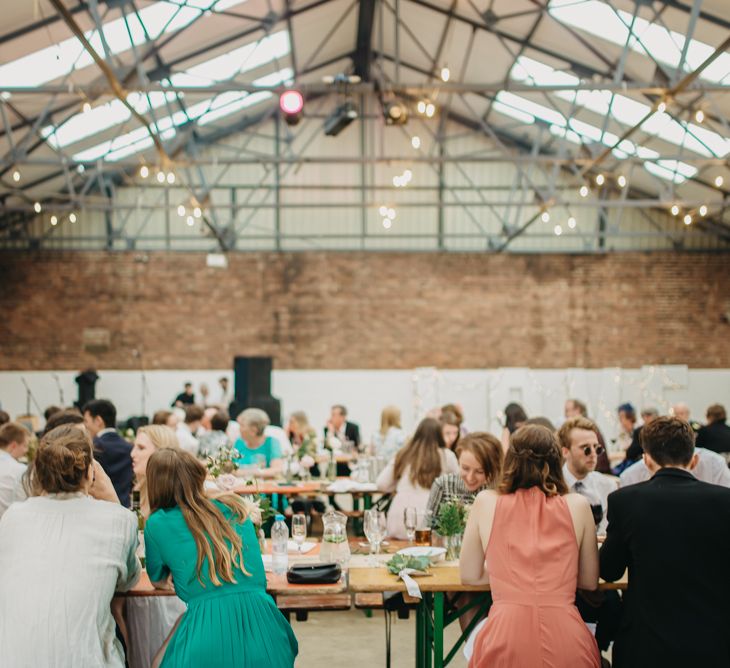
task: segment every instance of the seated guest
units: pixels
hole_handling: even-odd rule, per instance
[[[144,517],[149,517],[150,511],[146,480],[146,472],[149,459],[156,451],[163,449],[179,449],[180,446],[176,435],[167,428],[160,425],[148,425],[140,427],[137,431],[131,456],[135,478],[135,490],[140,492],[140,509]]]
[[[595,472],[598,456],[605,451],[598,438],[598,429],[594,422],[584,417],[575,417],[565,421],[558,432],[558,437],[564,458],[563,477],[570,491],[581,494],[589,500],[594,516],[598,534],[604,534],[607,522],[605,518],[608,495],[618,488],[618,479]]]
[[[619,406],[617,410],[618,419],[620,426],[620,431],[615,441],[617,447],[620,453],[625,453],[631,444],[637,420],[636,411],[634,407],[631,403],[624,403]]]
[[[649,424],[660,415],[658,409],[651,407],[642,409],[641,414],[643,424],[635,429],[632,436],[632,440],[626,452],[625,465],[622,470],[642,459],[642,449],[640,435],[644,426]]]
[[[698,431],[696,444],[698,448],[704,448],[722,454],[726,459],[730,459],[730,428],[726,423],[727,417],[725,407],[719,404],[714,404],[709,406],[706,413],[707,424]]]
[[[387,517],[387,531],[389,536],[398,539],[405,539],[404,512],[407,507],[414,507],[418,510],[426,510],[431,487],[436,479],[444,473],[458,474],[458,463],[455,454],[446,448],[443,440],[441,423],[433,418],[426,418],[421,421],[412,437],[388,464],[378,477],[376,483],[379,490],[385,493],[395,493]]]
[[[501,437],[503,449],[506,452],[509,446],[509,441],[512,434],[521,426],[526,422],[528,418],[526,413],[520,404],[512,402],[504,408],[504,415],[505,421]]]
[[[494,601],[487,620],[476,636],[469,668],[487,668],[493,666],[525,667],[542,666],[599,668],[601,664],[596,641],[580,617],[574,603],[576,588],[595,590],[598,584],[598,554],[594,523],[589,504],[583,496],[569,493],[561,472],[562,459],[556,435],[540,425],[526,425],[512,433],[498,491],[487,490],[479,494],[469,515],[460,558],[461,581],[467,585],[490,585]]]
[[[18,423],[9,422],[0,426],[0,518],[14,501],[22,501],[27,497],[23,488],[22,479],[27,467],[18,460],[27,454],[31,435],[26,428]]]
[[[431,511],[435,523],[442,503],[457,499],[470,506],[480,491],[495,488],[501,475],[503,453],[499,440],[485,432],[473,432],[460,439],[456,452],[459,465],[459,474],[450,473],[439,476],[433,483],[426,508]]]
[[[178,419],[174,412],[164,410],[159,410],[154,413],[152,424],[155,425],[162,425],[168,427],[174,431],[177,431]]]
[[[42,494],[11,506],[0,520],[0,645],[3,666],[54,666],[65,665],[124,668],[125,660],[121,645],[115,636],[115,626],[110,607],[114,592],[129,589],[139,577],[140,565],[135,553],[137,542],[137,521],[134,514],[119,505],[113,485],[101,466],[93,459],[92,444],[87,434],[72,425],[63,425],[52,430],[43,437],[32,465],[32,481]]]
[[[459,404],[453,403],[449,403],[441,406],[441,413],[450,412],[454,414],[459,423],[460,433],[462,436],[467,434],[468,430],[465,425],[464,420],[464,414],[462,406]]]
[[[155,585],[165,587],[171,575],[177,595],[188,603],[188,609],[164,650],[161,668],[183,666],[215,666],[219,668],[292,668],[298,651],[297,641],[290,626],[266,590],[266,579],[255,528],[249,518],[243,500],[236,494],[225,494],[212,501],[204,495],[205,468],[195,457],[182,450],[169,449],[154,452],[147,465],[147,486],[152,513],[145,527],[146,558],[147,572]]]
[[[600,473],[611,474],[611,467],[606,448],[606,442],[598,426],[594,423],[599,444],[602,448],[597,460],[595,470]],[[575,417],[581,417],[588,418],[588,410],[586,404],[577,399],[568,399],[565,404],[565,420]]]
[[[697,456],[696,465],[690,471],[694,477],[701,481],[730,488],[730,470],[724,458],[719,454],[703,448],[695,447],[694,451]],[[620,478],[620,486],[624,487],[646,481],[653,476],[643,459],[621,473]]]
[[[730,666],[730,637],[727,631],[730,626],[730,581],[726,576],[730,560],[730,490],[698,480],[689,472],[698,457],[694,451],[695,435],[689,424],[674,417],[659,417],[642,429],[643,460],[653,475],[650,480],[618,490],[609,497],[607,538],[600,552],[600,576],[610,582],[618,580],[628,568],[628,589],[626,593],[622,621],[613,649],[613,665],[617,668],[664,666],[715,668]]]
[[[440,415],[439,420],[442,426],[442,434],[444,439],[445,447],[454,452],[458,446],[459,438],[461,433],[460,428],[461,422],[455,413],[448,411],[442,411]]]
[[[401,425],[401,410],[396,406],[391,405],[385,407],[381,413],[381,425],[379,431],[374,434],[371,440],[374,450],[374,455],[382,458],[386,461],[392,459],[405,443],[406,438],[406,434]]]
[[[186,450],[197,456],[199,449],[199,444],[197,434],[200,427],[204,412],[203,408],[194,404],[186,406],[185,411],[185,417],[183,422],[177,425],[176,434],[181,448]]]
[[[64,425],[74,425],[78,427],[86,433],[87,431],[84,418],[77,409],[73,408],[68,409],[64,409],[53,414],[47,420],[41,435],[42,436],[59,426]]]
[[[237,419],[240,430],[240,438],[235,442],[235,447],[239,454],[236,464],[240,467],[258,467],[257,474],[263,477],[275,477],[283,468],[281,448],[278,440],[265,434],[266,427],[271,423],[265,411],[257,408],[249,408],[240,413]]]
[[[526,420],[524,424],[531,424],[543,426],[547,428],[552,431],[556,431],[554,424],[550,420],[549,418],[542,416],[536,416]]]
[[[216,456],[222,448],[227,448],[231,444],[225,430],[228,426],[229,418],[228,414],[221,410],[217,410],[210,419],[210,430],[200,436],[199,441],[199,453],[202,458],[207,455]]]
[[[680,402],[673,405],[671,409],[671,415],[689,423],[693,430],[698,433],[702,425],[696,421],[691,419],[689,406],[685,402]]]
[[[345,406],[341,405],[334,405],[331,409],[331,414],[330,419],[324,430],[325,443],[331,438],[337,438],[342,445],[348,441],[353,443],[358,448],[360,444],[360,437],[359,426],[355,423],[347,421],[347,410]]]
[[[289,439],[296,452],[306,441],[314,444],[316,440],[316,430],[312,427],[306,414],[304,411],[295,411],[290,416],[286,432]],[[316,451],[308,453],[313,456]]]
[[[95,449],[95,457],[112,481],[121,505],[126,508],[130,507],[133,472],[132,471],[131,455],[132,445],[116,432],[116,408],[109,400],[97,399],[87,402],[83,408],[84,423],[89,434],[92,438]]]
[[[9,422],[10,422],[10,416],[6,411],[2,410],[0,410],[0,426],[1,426]]]
[[[44,421],[47,422],[51,416],[63,410],[61,407],[53,405],[47,407],[44,411]]]

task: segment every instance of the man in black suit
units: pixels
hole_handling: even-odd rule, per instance
[[[724,406],[717,404],[709,406],[706,413],[707,425],[700,428],[697,437],[697,447],[702,447],[721,454],[727,458],[730,457],[730,427],[726,424],[727,416]]]
[[[730,557],[730,489],[699,481],[690,472],[697,462],[694,446],[694,432],[688,423],[673,417],[660,417],[645,425],[641,433],[644,462],[654,476],[648,481],[620,489],[609,496],[607,538],[600,552],[600,576],[608,581],[616,581],[628,567],[628,583],[621,623],[613,649],[614,668],[717,668],[730,666],[730,579],[727,574]]]
[[[334,405],[331,409],[331,415],[328,423],[324,430],[325,441],[325,445],[330,444],[330,437],[336,437],[342,445],[347,441],[352,442],[357,449],[359,449],[360,443],[360,437],[359,426],[355,423],[347,421],[347,410],[345,406],[341,405]],[[340,461],[337,465],[337,476],[348,476],[350,472],[347,464]]]
[[[129,508],[133,477],[133,473],[131,457],[132,445],[118,434],[115,428],[116,422],[116,409],[110,401],[104,400],[93,400],[84,405],[83,410],[84,423],[93,440],[95,449],[94,456],[111,480],[120,502],[122,506]]]

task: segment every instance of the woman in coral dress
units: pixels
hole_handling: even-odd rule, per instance
[[[574,604],[576,589],[596,590],[598,582],[598,555],[594,521],[588,501],[582,495],[569,493],[562,476],[559,445],[553,432],[542,426],[525,425],[512,434],[505,460],[502,481],[498,490],[481,492],[471,511],[463,542],[460,567],[464,584],[490,584],[494,602],[486,623],[476,637],[469,668],[601,668],[600,656],[595,640],[581,618]]]

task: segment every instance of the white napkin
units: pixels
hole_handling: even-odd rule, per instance
[[[422,595],[418,583],[410,576],[419,576],[428,575],[428,573],[410,568],[405,568],[399,572],[399,576],[403,581],[410,596],[414,598],[422,599]]]
[[[377,491],[377,486],[373,483],[362,483],[351,480],[338,480],[327,487],[327,491],[333,493],[364,492],[373,492]]]
[[[301,550],[299,550],[297,543],[293,540],[290,539],[288,542],[288,553],[300,553],[304,554],[312,550],[317,544],[313,542],[304,542],[301,546]]]

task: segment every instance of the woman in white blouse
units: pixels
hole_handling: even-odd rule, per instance
[[[381,426],[379,431],[374,434],[371,440],[374,447],[375,455],[389,462],[401,448],[406,441],[406,435],[401,426],[401,410],[396,406],[389,405],[382,410],[381,417]]]
[[[52,429],[42,440],[31,469],[31,485],[40,495],[10,506],[0,521],[0,664],[7,666],[73,666],[77,668],[124,668],[124,653],[115,635],[115,624],[110,611],[110,604],[115,591],[130,589],[139,577],[140,564],[135,554],[137,539],[137,520],[131,512],[120,505],[110,480],[93,458],[91,441],[84,431],[69,424]]]
[[[459,468],[455,454],[446,448],[440,422],[433,418],[425,418],[420,423],[411,439],[388,464],[378,477],[376,485],[381,492],[396,492],[387,516],[387,530],[390,537],[405,540],[404,511],[408,506],[425,511],[433,481],[444,473],[458,474]]]

